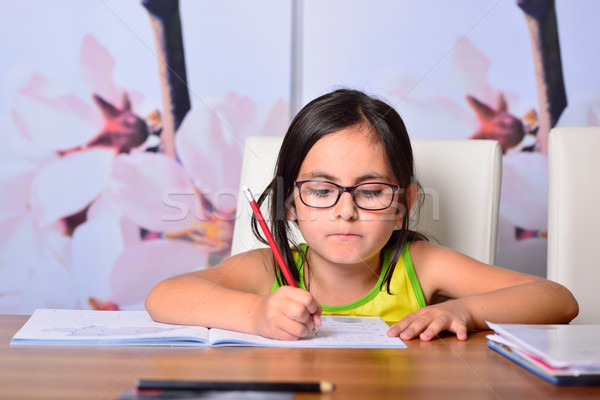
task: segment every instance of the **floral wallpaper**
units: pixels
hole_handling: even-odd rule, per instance
[[[287,102],[281,95],[260,103],[228,86],[222,93],[200,98],[187,83],[177,86],[185,76],[185,66],[172,58],[185,58],[179,21],[179,43],[173,43],[173,20],[182,20],[175,0],[164,9],[164,1],[133,2],[132,11],[148,17],[147,24],[158,38],[156,47],[149,50],[159,68],[146,73],[140,64],[133,64],[131,74],[143,74],[161,93],[153,99],[151,87],[131,87],[116,80],[116,69],[131,62],[130,58],[117,59],[110,50],[120,47],[120,42],[101,43],[92,33],[83,33],[78,44],[69,50],[78,54],[75,75],[67,79],[80,81],[80,90],[65,90],[66,81],[52,79],[41,63],[15,87],[9,103],[2,105],[4,149],[0,153],[2,203],[0,215],[0,312],[27,313],[38,307],[114,309],[140,308],[149,290],[160,280],[173,275],[213,265],[229,255],[244,138],[249,135],[283,134],[290,115]],[[76,2],[59,2],[58,7],[75,6]],[[198,107],[191,107],[189,97],[197,101]],[[181,111],[181,97],[189,98]],[[14,72],[7,68],[5,78]],[[119,7],[114,1],[107,6]]]
[[[2,4],[4,21],[0,26],[0,88],[0,313],[30,313],[36,308],[141,309],[149,288],[165,277],[214,265],[229,254],[245,137],[252,135],[283,135],[290,119],[291,22],[294,17],[290,1],[206,1],[112,0],[97,2],[24,0]],[[545,273],[547,176],[545,142],[549,128],[558,125],[597,125],[600,111],[600,79],[592,68],[600,53],[591,43],[598,30],[590,8],[600,8],[595,2],[527,1],[441,2],[432,8],[419,2],[371,1],[303,1],[301,98],[305,102],[337,86],[352,86],[387,98],[405,119],[411,135],[416,138],[499,139],[504,153],[498,264],[540,275]]]

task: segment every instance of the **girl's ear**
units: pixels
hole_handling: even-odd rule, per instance
[[[297,215],[296,211],[295,204],[291,203],[286,209],[286,219],[289,221],[296,221],[297,219]]]
[[[416,203],[418,199],[419,193],[419,189],[417,185],[415,184],[410,184],[406,189],[405,193],[407,200],[408,206],[408,210],[407,214],[409,214],[413,207]]]
[[[404,192],[404,196],[406,196],[408,210],[405,210],[403,206],[398,209],[398,214],[396,217],[396,225],[398,229],[402,226],[404,218],[410,215],[410,212],[417,201],[419,194],[419,187],[415,184],[411,184],[407,186]]]

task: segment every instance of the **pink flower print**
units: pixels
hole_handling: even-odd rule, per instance
[[[108,186],[110,179],[110,170],[115,154],[114,150],[108,149],[95,148],[68,154],[49,163],[39,170],[32,184],[30,205],[32,214],[38,221],[41,227],[45,226],[53,222],[74,214],[84,209]]]
[[[136,245],[128,246],[117,259],[111,272],[110,291],[109,300],[120,307],[143,307],[143,303],[150,290],[161,280],[177,275],[206,267],[207,253],[203,247],[186,241],[162,239],[141,242]]]
[[[149,135],[148,126],[144,120],[132,112],[132,107],[126,92],[123,96],[122,107],[118,108],[106,101],[98,95],[93,95],[94,100],[100,109],[104,118],[104,126],[101,132],[86,145],[89,147],[96,146],[111,147],[116,148],[119,153],[128,153],[145,142]]]
[[[189,112],[179,128],[175,137],[175,146],[177,155],[202,193],[214,208],[225,211],[231,211],[235,207],[240,175],[242,150],[245,138],[254,131],[249,129],[255,121],[256,111],[254,104],[248,99],[230,93],[226,97],[226,102],[210,110],[205,108],[194,108]],[[239,108],[239,114],[234,111]]]
[[[53,85],[40,75],[33,75],[27,86],[21,90],[12,110],[12,115],[19,134],[29,141],[29,145],[39,149],[39,153],[50,153],[78,147],[92,139],[101,127],[101,115],[88,104],[75,95],[63,92],[60,88]]]
[[[511,148],[516,146],[521,142],[525,135],[525,130],[522,121],[509,113],[507,104],[503,94],[499,94],[497,108],[495,109],[481,102],[474,97],[469,95],[466,96],[467,101],[476,114],[479,121],[479,127],[475,133],[469,139],[490,139],[499,141],[504,154]]]

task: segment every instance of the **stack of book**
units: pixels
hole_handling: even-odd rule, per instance
[[[600,385],[600,325],[541,325],[519,324],[495,324],[488,321],[488,326],[496,332],[487,336],[488,346],[541,377],[555,384],[584,385]]]

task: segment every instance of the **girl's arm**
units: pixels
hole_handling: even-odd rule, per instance
[[[296,339],[305,335],[319,322],[320,306],[308,292],[296,288],[284,287],[270,294],[274,280],[274,276],[271,265],[272,261],[270,250],[262,249],[248,252],[230,258],[214,267],[166,279],[155,286],[146,298],[146,309],[155,321],[174,324],[197,325],[233,330],[280,339]]]
[[[411,245],[411,256],[428,306],[408,315],[390,329],[389,335],[408,340],[418,336],[423,340],[430,340],[443,330],[454,332],[460,340],[466,339],[468,330],[488,329],[486,321],[502,323],[565,323],[573,319],[578,313],[578,305],[570,291],[560,284],[538,277],[481,263],[471,258],[450,249],[423,242],[416,242]],[[446,302],[431,305],[431,300],[438,296],[451,298]]]

